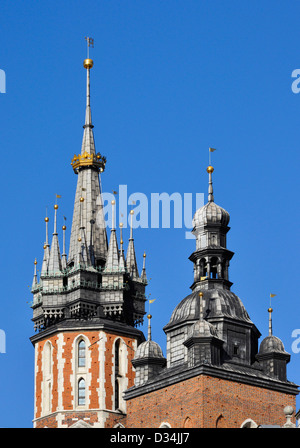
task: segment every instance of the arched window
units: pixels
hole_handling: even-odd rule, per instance
[[[82,378],[80,378],[78,382],[78,403],[79,407],[81,404],[82,406],[85,405],[85,380]]]
[[[120,407],[119,394],[120,396],[119,385],[120,364],[120,340],[118,339],[115,344],[114,359],[114,365],[115,393],[115,410],[116,410]]]
[[[78,367],[85,367],[86,365],[86,345],[84,340],[82,339],[81,339],[78,344]]]

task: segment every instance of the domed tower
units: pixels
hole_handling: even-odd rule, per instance
[[[151,333],[151,320],[152,316],[149,314],[147,315],[148,321],[148,339],[140,344],[138,347],[134,357],[132,363],[136,370],[135,386],[139,386],[154,377],[161,372],[162,368],[166,365],[166,360],[163,355],[161,347],[156,342],[152,340]]]
[[[194,265],[194,281],[191,287],[191,293],[178,303],[164,329],[167,339],[166,366],[157,370],[152,376],[141,377],[143,368],[147,372],[150,351],[156,363],[162,360],[160,350],[158,356],[153,356],[153,352],[157,347],[149,342],[141,344],[133,362],[137,369],[135,385],[126,391],[124,395],[128,405],[127,426],[132,428],[165,426],[174,427],[242,427],[244,421],[254,421],[257,425],[266,424],[282,425],[283,407],[287,405],[295,406],[295,397],[298,393],[298,386],[286,380],[285,367],[288,357],[281,342],[271,335],[263,341],[258,355],[258,341],[260,333],[250,318],[240,298],[231,291],[232,283],[229,279],[229,264],[233,254],[227,247],[227,236],[229,229],[229,213],[214,202],[212,178],[213,169],[211,165],[207,169],[209,179],[208,202],[195,213],[193,221],[193,233],[196,239],[196,248],[190,258]]]
[[[259,353],[257,354],[257,358],[265,373],[271,377],[276,378],[282,381],[287,381],[287,364],[290,360],[290,354],[285,351],[284,345],[282,341],[277,337],[273,335],[272,328],[272,314],[273,310],[270,306],[268,310],[269,314],[269,332],[268,336],[263,339],[260,345]]]
[[[219,337],[223,342],[222,349],[219,354],[221,363],[226,362],[232,362],[250,366],[255,362],[258,346],[258,340],[260,333],[250,318],[240,298],[231,291],[232,282],[229,281],[229,263],[234,254],[227,247],[227,234],[230,229],[229,224],[230,217],[228,212],[214,202],[212,175],[214,170],[212,166],[208,166],[207,171],[209,177],[208,182],[208,202],[195,213],[193,220],[193,228],[192,232],[195,236],[196,242],[196,249],[189,258],[194,263],[194,281],[191,287],[192,292],[179,303],[173,312],[168,324],[163,328],[167,335],[167,358],[169,368],[179,363],[186,362],[188,358],[187,346],[185,342],[190,332],[190,326],[200,319],[199,292],[203,294],[203,319],[213,324]]]

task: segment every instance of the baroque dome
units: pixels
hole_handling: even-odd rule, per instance
[[[210,318],[221,316],[231,317],[245,322],[252,323],[252,322],[242,302],[239,297],[229,290],[219,289],[203,290],[203,298],[205,302],[204,315]],[[166,329],[175,325],[185,322],[198,320],[200,317],[200,313],[199,292],[194,291],[183,299],[175,308],[168,323],[165,327]]]
[[[199,209],[196,212],[193,219],[193,226],[198,227],[202,225],[213,224],[220,224],[226,226],[229,224],[230,216],[228,212],[223,208],[212,202],[209,202]]]
[[[155,341],[151,340],[149,340],[142,342],[138,347],[134,358],[135,360],[139,359],[148,358],[160,358],[164,359],[164,358],[161,347]]]
[[[276,352],[285,353],[285,350],[283,342],[277,337],[273,335],[268,335],[270,336],[265,337],[261,343],[260,345],[259,354],[270,353]]]

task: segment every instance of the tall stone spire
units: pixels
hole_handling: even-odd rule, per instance
[[[112,203],[112,225],[110,238],[107,257],[105,267],[105,271],[108,272],[118,272],[119,270],[119,254],[117,240],[116,236],[115,219],[115,200],[113,200]]]
[[[69,265],[76,262],[78,251],[78,238],[80,238],[80,228],[84,226],[86,238],[89,246],[89,251],[92,256],[92,260],[93,264],[103,266],[105,262],[107,253],[107,236],[106,232],[101,191],[100,173],[104,171],[106,162],[106,158],[99,153],[96,154],[91,114],[90,97],[90,70],[93,66],[93,60],[87,57],[83,64],[87,72],[86,87],[86,106],[84,131],[81,150],[81,154],[74,156],[71,163],[74,171],[78,176],[73,215],[68,262]],[[85,199],[82,209],[82,224],[80,216],[80,199],[83,195]]]
[[[46,231],[46,237],[44,245],[44,254],[41,272],[41,276],[46,275],[48,271],[48,265],[50,254],[50,249],[48,235],[48,224],[49,220],[48,216],[45,217]]]
[[[134,278],[138,278],[139,276],[137,264],[136,259],[134,243],[133,234],[133,224],[132,220],[134,212],[132,209],[130,212],[131,217],[130,232],[129,244],[128,245],[126,257],[126,264],[128,273]]]
[[[60,252],[58,237],[57,228],[57,212],[58,206],[56,203],[54,206],[55,213],[54,220],[54,229],[51,246],[48,267],[48,273],[52,275],[55,274],[60,273],[62,269],[61,259]]]

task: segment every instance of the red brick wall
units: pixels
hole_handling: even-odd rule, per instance
[[[90,331],[80,332],[70,331],[63,334],[63,347],[61,355],[64,362],[63,379],[63,390],[62,403],[64,411],[72,411],[74,408],[74,393],[71,375],[74,374],[72,366],[74,339],[83,334],[89,339],[91,363],[89,370],[91,377],[89,388],[90,392],[90,401],[88,409],[99,409],[100,404],[98,396],[99,382],[99,345],[96,343],[99,339],[99,331]],[[50,341],[52,345],[52,384],[51,413],[57,412],[58,408],[58,396],[59,392],[58,387],[58,335],[54,335],[38,342],[37,343],[37,369],[35,389],[35,404],[36,410],[35,419],[39,419],[36,424],[36,428],[41,426],[56,427],[56,415],[42,416],[42,383],[43,379],[42,364],[43,350],[46,342]],[[120,337],[126,345],[127,353],[127,369],[128,387],[133,386],[135,374],[131,362],[135,352],[132,348],[134,344],[134,339],[107,332],[106,334],[107,340],[105,346],[105,410],[113,409],[113,381],[114,343],[116,339]],[[75,418],[88,418],[83,411],[74,411],[74,415],[66,417],[66,421],[61,422],[64,424],[73,424]],[[113,412],[106,426],[115,425],[120,418],[125,418]],[[92,417],[90,423],[95,422],[95,416]]]
[[[127,401],[127,412],[126,427],[131,428],[137,427],[156,428],[160,426],[162,422],[167,422],[173,427],[216,428],[214,427],[237,428],[247,419],[252,419],[257,424],[276,424],[282,426],[286,420],[283,412],[284,406],[291,405],[295,408],[295,396],[277,392],[244,384],[202,375]]]

